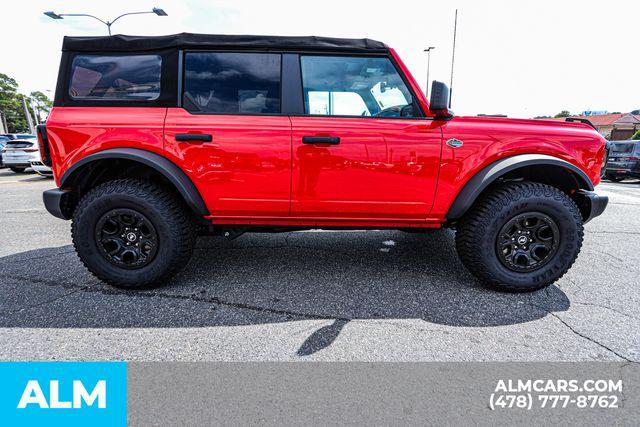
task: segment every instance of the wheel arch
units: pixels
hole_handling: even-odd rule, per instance
[[[586,173],[576,166],[562,159],[552,156],[541,154],[521,154],[498,160],[485,167],[473,176],[460,191],[446,214],[447,222],[453,222],[463,217],[466,212],[471,208],[480,195],[493,184],[500,180],[509,179],[526,179],[556,186],[573,197],[581,197],[577,190],[593,191],[594,187]]]
[[[194,214],[202,216],[209,215],[209,212],[200,193],[192,181],[181,168],[161,155],[145,150],[129,148],[115,148],[101,151],[85,157],[73,164],[65,171],[60,180],[60,188],[64,190],[69,189],[74,191],[69,193],[78,193],[75,198],[67,201],[67,210],[66,215],[71,216],[72,208],[77,202],[78,196],[92,186],[110,179],[115,179],[123,177],[132,177],[126,175],[126,170],[136,170],[135,174],[139,176],[154,176],[163,180],[165,184],[169,184],[181,197]]]

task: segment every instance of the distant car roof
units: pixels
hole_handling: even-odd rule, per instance
[[[384,43],[366,38],[362,39],[335,38],[311,36],[291,37],[285,36],[229,35],[217,35],[186,33],[161,36],[130,36],[124,35],[81,37],[64,36],[62,51],[102,52],[113,51],[144,51],[176,48],[208,49],[215,48],[248,48],[290,50],[352,51],[371,52],[384,52],[388,49]]]
[[[9,140],[22,139],[26,139],[37,138],[37,136],[32,134],[14,134],[9,133],[5,134],[0,134],[0,137],[5,137],[9,139]]]

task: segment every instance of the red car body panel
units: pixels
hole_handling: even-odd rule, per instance
[[[290,212],[291,176],[291,122],[287,116],[260,116],[192,114],[181,108],[168,108],[165,131],[165,156],[183,169],[198,189],[211,213],[216,217],[232,217],[275,216],[288,217]],[[197,144],[185,142],[176,142],[175,133],[203,133],[212,135],[212,142]]]
[[[441,123],[422,119],[408,120],[387,118],[305,117],[292,117],[293,135],[293,162],[291,215],[302,217],[339,217],[393,220],[425,220],[431,208],[437,183],[441,145]],[[304,144],[301,139],[305,136],[334,136],[340,138],[340,145]]]
[[[479,170],[497,160],[520,154],[540,153],[563,159],[584,171],[595,186],[599,181],[605,147],[604,140],[595,130],[582,123],[478,117],[455,117],[449,120],[435,119],[420,88],[394,50],[388,50],[427,117],[399,118],[263,115],[228,115],[194,114],[182,108],[110,107],[54,107],[46,122],[56,184],[68,168],[84,157],[109,148],[138,148],[163,155],[183,170],[199,191],[210,213],[207,217],[215,224],[243,224],[309,227],[322,226],[345,227],[439,227],[459,192]],[[336,136],[341,138],[340,145],[302,144],[302,136]],[[176,133],[203,133],[213,135],[209,143],[177,142]],[[450,137],[464,141],[460,148],[452,148],[445,143]]]
[[[479,117],[455,117],[443,126],[443,147],[437,197],[430,215],[435,219],[444,221],[444,217],[458,194],[464,186],[479,170],[500,159],[520,154],[544,154],[556,157],[575,165],[587,174],[594,186],[600,182],[600,170],[605,149],[604,138],[586,124],[538,120],[514,119]],[[452,148],[445,143],[450,137],[464,141],[464,146],[457,148]]]
[[[167,108],[123,107],[53,107],[46,123],[52,159],[52,167],[56,183],[60,186],[60,179],[66,170],[73,164],[91,154],[111,148],[137,148],[164,155],[163,131]]]

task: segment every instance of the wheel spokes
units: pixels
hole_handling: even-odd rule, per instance
[[[131,209],[115,209],[104,215],[96,225],[96,240],[101,253],[110,262],[120,267],[127,268],[139,268],[149,263],[153,258],[157,250],[158,242],[157,234],[153,225],[144,215]]]
[[[559,231],[554,221],[547,215],[537,212],[531,212],[518,215],[507,222],[500,231],[496,240],[498,256],[501,262],[511,270],[522,272],[531,271],[539,268],[548,262],[551,256],[555,253],[559,239]]]

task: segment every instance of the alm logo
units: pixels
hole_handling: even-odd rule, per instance
[[[106,395],[107,389],[105,380],[98,380],[94,387],[89,392],[81,380],[72,380],[72,400],[60,400],[60,384],[58,380],[53,380],[49,381],[48,394],[48,400],[38,380],[31,379],[27,382],[16,409],[24,409],[30,407],[38,407],[42,409],[78,409],[84,406],[89,407],[97,404],[98,409],[106,409]]]

